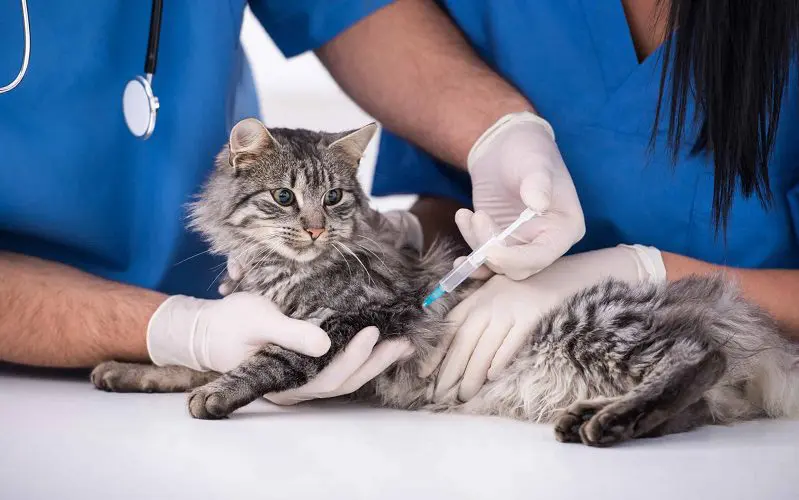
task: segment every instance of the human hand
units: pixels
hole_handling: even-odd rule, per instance
[[[330,398],[352,393],[377,376],[398,360],[413,353],[413,349],[407,340],[384,341],[377,345],[379,333],[376,327],[367,327],[359,332],[339,354],[308,383],[298,388],[278,393],[267,394],[266,398],[277,405],[291,405],[313,399]]]
[[[476,395],[487,380],[495,380],[520,349],[544,314],[576,292],[596,284],[604,278],[611,277],[633,283],[647,280],[662,281],[667,278],[660,251],[651,247],[621,245],[616,247],[563,257],[541,272],[525,280],[514,281],[503,275],[494,276],[450,312],[447,319],[453,326],[448,337],[443,340],[436,355],[426,361],[420,376],[429,376],[444,358],[438,376],[434,398],[440,401],[457,386],[459,400],[467,401]]]
[[[399,359],[412,351],[409,343],[404,340],[382,342],[376,346],[379,334],[375,327],[367,327],[356,334],[344,350],[335,357],[330,364],[308,383],[298,388],[278,393],[267,394],[266,398],[276,404],[283,405],[291,405],[312,399],[336,397],[354,392],[381,373]],[[285,317],[278,311],[270,310],[269,314],[278,325],[287,321],[294,326],[276,332],[290,337],[298,331],[310,338],[310,353],[307,342],[298,339],[300,344],[277,341],[275,335],[264,335],[253,342],[246,342],[244,350],[240,344],[237,349],[229,332],[225,333],[224,341],[228,352],[226,356],[228,362],[215,371],[226,371],[233,367],[250,355],[263,343],[274,343],[286,348],[309,355],[318,356],[329,350],[329,339],[323,331],[310,323]],[[243,275],[241,265],[235,259],[229,259],[227,266],[229,279],[220,286],[220,294],[229,295]],[[161,350],[157,346],[165,342],[161,338],[163,332],[156,327],[153,345],[157,353]],[[276,310],[276,306],[264,298],[248,294],[236,293],[218,302],[244,295],[263,300]],[[193,366],[178,362],[157,362],[151,349],[151,356],[156,364],[183,364],[195,369],[200,364]],[[324,350],[317,350],[316,342],[324,344]],[[323,340],[315,339],[318,334],[323,335]],[[186,357],[183,352],[181,358]]]
[[[465,240],[474,250],[491,237],[491,223],[499,230],[506,228],[528,207],[540,215],[523,225],[508,238],[508,246],[495,246],[487,260],[487,266],[495,272],[516,280],[525,279],[549,265],[568,251],[585,233],[584,218],[574,185],[555,142],[553,129],[544,119],[528,112],[506,115],[483,134],[473,146],[468,158],[468,168],[472,181],[474,210],[484,212],[488,217],[475,219],[470,211],[461,209],[456,216],[456,222]]]
[[[270,300],[256,294],[237,292],[219,300],[207,300],[179,295],[170,297],[158,308],[149,321],[147,332],[147,348],[153,363],[160,366],[169,365],[178,365],[201,371],[227,372],[238,365],[265,344],[270,343],[305,355],[319,357],[330,349],[330,340],[324,331],[312,323],[285,316]]]

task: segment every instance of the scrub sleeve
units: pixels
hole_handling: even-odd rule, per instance
[[[328,0],[298,0],[290,2],[283,0],[255,0],[250,2],[252,10],[285,56],[290,57],[321,46],[362,18],[389,4],[391,0],[346,0],[333,2]],[[374,179],[372,194],[376,196],[404,193],[441,196],[455,199],[470,207],[471,190],[468,175],[442,163],[390,133],[384,130],[380,139],[379,157],[392,159],[390,167],[380,161]]]
[[[393,0],[339,0],[335,1],[325,0],[250,0],[249,4],[251,9],[283,54],[288,58],[316,48],[326,43],[366,16],[389,4]]]

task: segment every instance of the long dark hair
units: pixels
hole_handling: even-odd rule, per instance
[[[686,105],[690,95],[696,102],[696,115],[692,117],[700,127],[692,148],[692,154],[706,153],[712,155],[714,170],[713,222],[716,229],[725,229],[734,196],[739,185],[744,198],[756,194],[766,208],[771,204],[772,194],[769,185],[768,162],[773,149],[783,96],[796,50],[799,27],[799,2],[792,0],[659,0],[662,14],[667,15],[667,33],[673,33],[665,42],[659,98],[652,138],[653,143],[664,106],[668,113],[667,142],[676,162],[686,120]]]

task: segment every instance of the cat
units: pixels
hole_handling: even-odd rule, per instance
[[[786,339],[770,316],[742,298],[736,288],[722,276],[692,277],[669,283],[631,285],[610,279],[575,294],[544,315],[512,362],[495,381],[489,382],[468,402],[459,402],[456,388],[435,402],[433,396],[437,372],[423,379],[419,374],[423,361],[434,353],[447,327],[446,313],[479,285],[470,281],[425,309],[421,303],[461,252],[451,244],[436,244],[424,254],[398,243],[389,221],[371,207],[357,179],[357,167],[377,125],[337,134],[277,128],[268,129],[257,119],[245,119],[234,126],[228,143],[217,157],[217,168],[190,209],[190,227],[204,235],[212,251],[244,263],[243,277],[231,288],[263,295],[275,302],[286,315],[315,322],[329,334],[332,346],[327,354],[315,359],[268,344],[236,368],[224,374],[194,372],[186,368],[107,362],[96,367],[90,376],[96,387],[109,391],[191,391],[187,406],[193,418],[220,419],[267,393],[293,389],[311,380],[364,326],[378,326],[382,341],[407,338],[414,351],[355,393],[354,398],[390,407],[491,415],[554,424],[556,440],[606,447],[629,439],[685,432],[698,426],[765,417],[799,417],[799,345]]]

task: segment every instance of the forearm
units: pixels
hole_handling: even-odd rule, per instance
[[[399,0],[358,23],[318,50],[317,54],[339,84],[357,103],[391,130],[423,148],[445,162],[465,168],[469,150],[480,135],[501,117],[508,113],[533,110],[531,104],[515,89],[486,65],[472,49],[445,13],[431,0]]]
[[[153,312],[166,297],[159,293],[109,281],[87,274],[67,266],[22,255],[0,252],[0,360],[22,364],[58,367],[88,367],[107,359],[138,361],[147,360],[146,334],[147,324]]]
[[[799,296],[799,270],[774,270],[744,269],[720,266],[679,255],[666,252],[662,252],[663,259],[667,273],[667,279],[674,280],[693,274],[706,274],[723,271],[740,283],[744,295],[750,300],[770,312],[785,328],[787,334],[799,339],[799,308],[796,301]]]

